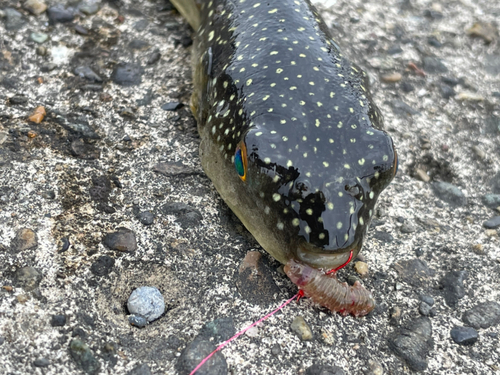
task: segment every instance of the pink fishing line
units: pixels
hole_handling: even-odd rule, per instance
[[[191,375],[195,374],[196,371],[206,362],[218,351],[244,333],[249,329],[255,326],[268,318],[273,315],[277,312],[282,309],[300,295],[300,293],[298,293],[289,299],[276,309],[242,330],[229,339],[225,341],[221,344],[212,352],[199,363],[196,367],[190,374]]]

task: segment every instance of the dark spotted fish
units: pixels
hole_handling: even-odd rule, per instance
[[[397,166],[397,158],[391,138],[382,130],[382,118],[368,91],[366,73],[345,58],[317,11],[308,0],[213,0],[201,2],[197,19],[190,23],[197,29],[193,52],[194,92],[192,98],[192,109],[196,117],[201,140],[200,155],[203,167],[222,197],[266,251],[282,263],[294,260],[317,269],[333,269],[343,264],[360,250],[379,195],[394,177]],[[176,1],[186,8],[190,4],[192,12],[197,12],[193,1]]]

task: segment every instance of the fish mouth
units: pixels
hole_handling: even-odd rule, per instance
[[[329,252],[316,246],[304,241],[296,248],[295,254],[298,260],[312,267],[319,269],[324,269],[328,270],[335,269],[347,263],[348,262],[352,251],[352,260],[356,257],[360,250],[362,244],[357,241],[348,247]]]

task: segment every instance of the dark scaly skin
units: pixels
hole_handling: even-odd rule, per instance
[[[365,73],[342,55],[317,11],[307,0],[260,1],[254,0],[215,0],[202,2],[200,21],[193,52],[194,89],[191,106],[197,119],[201,139],[200,154],[203,167],[225,201],[264,248],[284,265],[292,258],[315,268],[332,269],[345,263],[351,251],[355,257],[361,248],[379,194],[393,178],[398,160],[391,139],[382,129],[382,119],[369,94]],[[245,182],[239,177],[234,165],[234,153],[241,141],[247,147],[248,167]]]

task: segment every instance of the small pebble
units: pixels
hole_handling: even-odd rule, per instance
[[[491,237],[496,237],[498,235],[496,230],[494,229],[486,229],[484,233],[485,233],[486,236]]]
[[[75,67],[74,73],[79,76],[93,82],[102,82],[102,78],[91,69],[90,67],[86,66],[80,66],[76,68]]]
[[[94,356],[88,345],[79,339],[73,339],[70,343],[70,352],[71,356],[77,364],[85,373],[90,374],[98,374],[101,366],[98,360]]]
[[[384,373],[384,371],[382,365],[376,360],[371,359],[371,360],[368,361],[369,367],[370,370],[368,374],[371,375],[383,375]]]
[[[386,74],[381,76],[381,81],[387,83],[395,83],[401,81],[402,77],[403,76],[399,73],[393,73],[389,74]]]
[[[419,306],[419,313],[424,316],[435,316],[436,314],[436,310],[428,304],[424,302],[421,302]]]
[[[424,295],[420,295],[420,300],[424,302],[430,306],[433,306],[435,302],[434,298],[433,298],[430,296]]]
[[[497,33],[496,27],[489,23],[477,22],[472,27],[467,30],[467,34],[472,37],[482,38],[486,43],[490,43],[494,41]]]
[[[423,67],[425,72],[428,73],[447,73],[449,69],[445,66],[441,60],[435,57],[429,56],[427,56],[423,58]]]
[[[49,20],[49,24],[54,25],[57,23],[65,23],[72,22],[74,18],[74,16],[72,11],[73,10],[64,8],[64,6],[60,4],[51,7],[47,9],[47,13]]]
[[[124,227],[119,227],[116,232],[106,234],[102,242],[109,248],[113,250],[121,251],[126,252],[126,251],[131,252],[137,250],[137,244],[135,234],[134,232]]]
[[[451,331],[451,336],[454,342],[461,345],[473,345],[478,339],[478,333],[474,328],[470,327],[454,327]]]
[[[16,298],[17,301],[22,304],[26,303],[29,299],[29,296],[25,294],[19,294],[21,295],[17,295]]]
[[[321,337],[323,342],[327,345],[332,346],[335,342],[335,338],[333,334],[333,333],[328,330],[323,328],[321,332]]]
[[[477,102],[484,101],[485,98],[481,95],[476,93],[468,92],[459,92],[455,97],[456,100],[461,101],[466,101]]]
[[[495,209],[500,206],[500,194],[488,194],[482,197],[482,203],[489,208],[494,209]]]
[[[82,35],[84,36],[89,35],[89,30],[86,28],[80,25],[74,25],[74,29],[77,34]]]
[[[34,32],[30,34],[30,38],[34,41],[39,44],[41,44],[48,40],[49,35],[41,32]]]
[[[153,375],[148,365],[144,363],[143,363],[136,366],[125,375]]]
[[[42,275],[33,267],[28,266],[18,269],[15,273],[15,286],[23,288],[27,292],[35,290],[39,285],[42,279]]]
[[[5,342],[5,338],[2,336],[0,336],[0,345],[1,345]]]
[[[147,62],[148,65],[152,65],[159,61],[161,57],[161,53],[159,51],[155,51],[149,55]]]
[[[291,328],[294,333],[296,333],[299,338],[303,341],[309,341],[313,339],[313,335],[311,330],[310,328],[302,316],[297,316],[293,321],[291,325]]]
[[[456,186],[446,182],[439,181],[432,184],[432,189],[437,197],[442,200],[450,204],[458,206],[465,206],[467,203],[467,199],[464,193]]]
[[[56,68],[57,68],[57,65],[53,63],[44,63],[40,68],[41,72],[45,72],[44,73],[52,71]],[[51,52],[53,51],[52,49]]]
[[[60,327],[65,325],[66,323],[66,316],[62,315],[53,315],[51,318],[51,323],[50,323],[52,327]]]
[[[483,223],[483,227],[487,229],[496,229],[500,227],[500,216],[496,216],[488,220]]]
[[[475,145],[471,147],[471,149],[474,153],[479,159],[484,160],[486,158],[486,154],[479,146]]]
[[[104,255],[105,256],[100,256],[92,265],[90,269],[93,274],[97,276],[106,276],[110,273],[114,266],[115,262],[114,258]]]
[[[256,326],[253,327],[249,329],[245,332],[245,335],[249,337],[255,338],[259,336],[259,328]]]
[[[359,261],[355,263],[354,268],[355,270],[362,278],[368,276],[369,272],[368,264],[364,262],[360,261]]]
[[[39,46],[36,48],[36,52],[38,56],[45,56],[47,53],[47,48],[44,46]]]
[[[112,81],[122,86],[133,86],[138,85],[142,82],[142,78],[143,70],[139,65],[128,63],[118,63],[115,67],[111,75]]]
[[[134,290],[128,300],[127,307],[130,314],[135,314],[144,316],[149,322],[151,322],[159,318],[165,311],[165,304],[163,296],[158,289],[154,287],[144,286]]]
[[[143,316],[139,315],[130,315],[128,318],[130,324],[137,327],[141,328],[145,327],[148,323],[147,319]]]
[[[493,301],[487,301],[479,304],[464,313],[462,319],[464,323],[477,329],[482,328],[484,329],[500,324],[500,303]]]
[[[64,237],[60,239],[62,240],[61,241],[59,251],[60,253],[67,251],[71,245],[71,244],[68,238]]]
[[[179,109],[183,107],[183,104],[179,102],[170,102],[170,103],[163,104],[161,108],[166,111],[174,111]]]
[[[430,177],[424,170],[420,168],[416,168],[415,171],[416,178],[417,177],[422,181],[427,183],[430,182],[431,178]]]
[[[36,367],[48,367],[50,364],[50,360],[46,358],[39,358],[34,361],[33,364]]]
[[[416,231],[416,227],[411,223],[404,223],[400,228],[400,232],[408,234],[413,233]]]
[[[47,10],[47,6],[43,1],[37,0],[28,0],[23,4],[23,8],[27,10],[31,13],[36,16],[38,16]]]
[[[154,218],[155,218],[154,214],[149,211],[142,211],[144,212],[140,212],[137,216],[137,218],[142,224],[146,225],[150,225],[154,223]]]
[[[465,291],[463,283],[468,277],[467,271],[460,270],[462,271],[453,271],[449,272],[441,279],[440,284],[442,291],[444,295],[445,301],[447,305],[453,308],[457,306],[459,300],[465,296]]]
[[[24,26],[24,25],[26,21],[20,12],[12,8],[4,8],[3,11],[5,20],[5,28],[8,30],[12,31],[17,30]]]
[[[25,95],[21,94],[15,94],[15,95],[9,98],[9,102],[11,105],[15,105],[24,104],[28,102],[28,98]]]
[[[277,343],[275,343],[271,348],[271,354],[275,356],[279,356],[277,355],[281,354],[281,346]]]
[[[13,251],[20,252],[20,251],[36,249],[38,246],[38,239],[36,233],[32,230],[28,228],[24,228],[17,231],[15,236],[11,243],[11,248]]]
[[[34,112],[33,113],[29,118],[28,116],[28,120],[35,123],[36,124],[38,124],[42,122],[44,118],[47,113],[45,112],[45,108],[41,106],[37,107],[36,107]]]
[[[197,336],[192,342],[188,344],[182,352],[176,363],[177,374],[188,374],[206,357],[216,348],[213,343],[199,336]],[[227,364],[224,356],[223,351],[217,351],[203,366],[202,374],[209,375],[227,375],[228,373]]]
[[[90,3],[84,2],[84,3],[79,5],[78,10],[79,8],[79,11],[88,16],[88,15],[92,15],[98,12],[99,8],[99,5],[100,4],[88,2]]]

